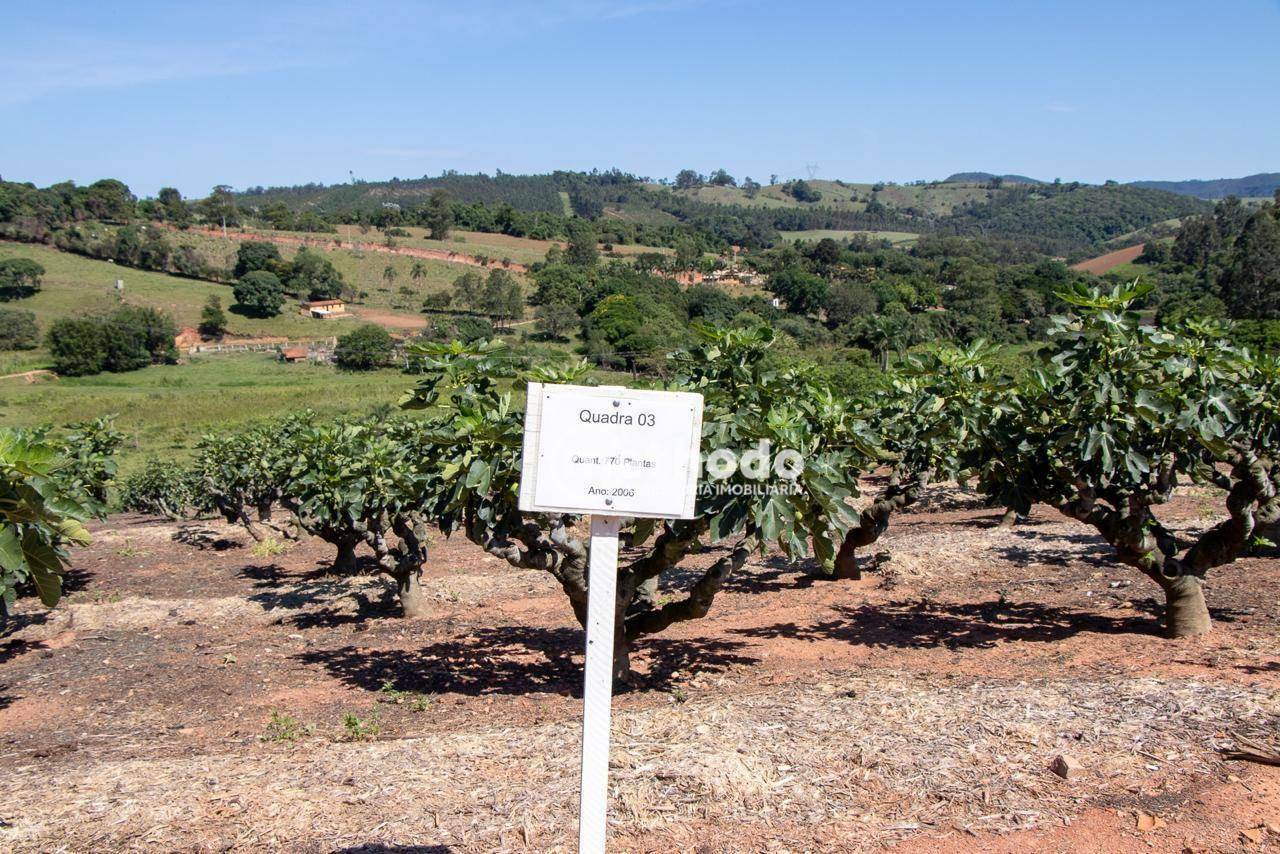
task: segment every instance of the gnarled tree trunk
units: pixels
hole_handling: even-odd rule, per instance
[[[656,575],[640,582],[636,588],[634,598],[629,611],[637,607],[646,609],[656,607],[658,598],[659,576]]]
[[[845,580],[859,580],[862,576],[856,560],[856,549],[875,543],[887,528],[893,513],[913,504],[918,500],[929,480],[928,474],[918,474],[903,482],[895,475],[885,493],[871,505],[861,512],[858,525],[849,531],[836,555],[830,577]]]
[[[1211,628],[1211,621],[1204,595],[1202,581],[1194,576],[1184,575],[1176,578],[1163,580],[1162,584],[1166,597],[1165,628],[1167,636],[1171,638],[1183,638],[1208,633]]]
[[[417,618],[425,616],[428,610],[428,605],[420,584],[421,572],[420,569],[398,573],[394,577],[397,587],[397,594],[400,600],[405,618]]]
[[[855,535],[853,531],[843,541],[834,561],[834,566],[831,578],[845,580],[860,580],[862,576],[861,570],[857,563],[856,556],[856,550],[859,545],[863,545]]]
[[[356,574],[358,568],[355,543],[337,542],[337,554],[330,570],[331,574],[347,576]]]
[[[630,665],[630,655],[632,647],[631,641],[627,638],[625,627],[615,627],[612,673],[614,684],[625,686],[630,685],[632,676]]]

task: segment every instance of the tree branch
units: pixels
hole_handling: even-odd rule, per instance
[[[708,613],[716,595],[730,575],[744,564],[751,551],[741,542],[731,553],[715,562],[691,588],[687,597],[679,601],[668,603],[659,608],[634,615],[624,621],[626,639],[630,641],[642,635],[660,632],[677,622],[701,618]]]

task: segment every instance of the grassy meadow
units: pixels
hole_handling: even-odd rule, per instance
[[[155,307],[171,314],[180,326],[192,326],[198,323],[201,310],[209,295],[217,295],[228,310],[233,302],[232,288],[228,285],[139,270],[59,251],[43,245],[0,242],[0,259],[29,258],[45,267],[41,290],[30,297],[5,303],[9,307],[33,311],[42,330],[53,320],[60,317],[104,313],[120,306],[122,297],[114,290],[117,278],[124,281],[123,302],[130,304]],[[252,318],[227,310],[230,330],[233,334],[258,336],[265,335],[312,336],[330,333],[324,322],[301,317],[294,311],[286,311],[274,318]]]
[[[352,412],[364,412],[378,405],[393,405],[414,380],[394,368],[364,373],[345,373],[327,365],[281,363],[269,352],[199,356],[182,365],[154,366],[133,372],[51,380],[30,384],[22,380],[0,380],[0,422],[11,426],[59,425],[113,414],[117,428],[128,437],[120,455],[122,476],[140,469],[149,458],[182,459],[190,454],[201,434],[229,429],[252,420],[282,416],[307,409],[329,416]]]
[[[425,295],[450,288],[456,278],[474,267],[462,264],[375,251],[346,248],[332,249],[313,247],[329,260],[353,287],[367,294],[361,304],[373,309],[401,311],[413,314],[419,312]],[[240,241],[204,233],[191,232],[170,237],[174,245],[191,244],[208,262],[222,266],[233,265]],[[373,231],[365,237],[353,226],[343,226],[339,238],[345,244],[355,241],[379,245],[383,239]],[[295,257],[301,246],[277,243],[281,255],[286,261]],[[318,235],[305,235],[301,233],[266,231],[263,236],[282,235],[315,239]],[[452,251],[474,254],[480,250],[459,245],[450,247]],[[416,245],[415,241],[405,238],[396,238],[396,246]],[[423,274],[417,280],[411,275],[416,264]],[[385,272],[389,266],[396,271],[392,279],[387,279]],[[345,232],[349,229],[355,232],[356,238],[348,239]],[[444,242],[434,241],[439,246],[419,248],[436,248],[446,246]],[[524,283],[523,274],[512,273]],[[321,235],[319,239],[330,238],[334,235]]]

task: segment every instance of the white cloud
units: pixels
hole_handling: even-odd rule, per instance
[[[248,44],[231,43],[178,46],[168,44],[161,46],[141,45],[86,38],[78,34],[61,34],[35,51],[6,52],[0,59],[0,107],[33,101],[52,94],[72,90],[125,88],[132,86],[279,70],[301,64],[297,59],[273,51],[268,43]]]
[[[360,53],[386,50],[390,42],[406,39],[419,46],[424,39],[511,36],[526,37],[531,31],[581,23],[602,22],[673,11],[710,2],[732,2],[728,0],[549,0],[537,4],[505,0],[475,0],[467,4],[389,0],[358,7],[334,0],[302,5],[249,5],[222,13],[208,7],[175,5],[149,20],[150,28],[136,35],[123,26],[113,35],[102,19],[71,28],[16,28],[7,50],[0,52],[0,107],[17,105],[67,91],[118,88],[355,62]]]

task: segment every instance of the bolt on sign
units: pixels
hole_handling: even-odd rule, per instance
[[[632,390],[619,387],[592,387],[528,383],[519,507],[523,511],[591,515],[591,527],[580,802],[579,852],[598,854],[604,851],[606,833],[609,738],[618,543],[621,517],[686,518],[694,517],[699,468],[703,397],[695,393]]]

